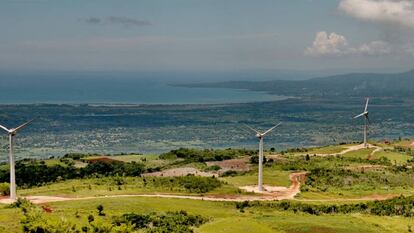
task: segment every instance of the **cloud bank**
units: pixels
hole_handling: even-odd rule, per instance
[[[353,18],[375,24],[381,30],[381,40],[388,44],[389,48],[394,55],[410,56],[414,55],[414,0],[341,0],[338,6],[338,10]],[[380,46],[379,44],[374,47]]]
[[[401,26],[410,27],[414,27],[414,2],[411,0],[342,0],[338,7],[339,10],[351,16],[362,20],[381,23],[396,24]]]

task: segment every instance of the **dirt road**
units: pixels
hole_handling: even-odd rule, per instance
[[[350,152],[360,150],[365,148],[364,144],[358,144],[360,145],[351,146],[346,149],[341,151],[341,152],[336,153],[324,154],[314,154],[317,156],[328,156],[343,155]],[[371,152],[372,153],[368,156],[372,156],[376,153],[384,149],[380,148],[382,147],[375,146],[371,144],[368,144],[368,148],[375,148],[375,150]]]
[[[286,200],[290,200],[294,199],[300,201],[310,202],[337,201],[359,201],[382,200],[395,197],[397,195],[373,195],[359,198],[337,199],[317,199],[313,200],[305,199],[295,199],[295,197],[300,191],[301,183],[306,179],[306,172],[299,172],[290,174],[291,185],[290,187],[286,187],[264,186],[266,191],[259,193],[262,195],[220,195],[198,196],[167,194],[142,194],[120,195],[93,196],[89,197],[71,197],[49,196],[26,196],[22,197],[25,198],[36,204],[42,204],[52,202],[69,201],[111,198],[134,197],[143,197],[164,198],[187,199],[195,200],[214,201],[232,202],[255,201],[265,201]],[[4,197],[0,199],[0,204],[9,204],[14,202],[6,197]],[[252,192],[257,191],[253,187]]]
[[[261,195],[220,195],[198,196],[183,195],[163,194],[144,194],[122,195],[92,196],[94,197],[70,197],[48,196],[25,196],[25,198],[37,204],[51,202],[94,199],[109,198],[132,197],[153,197],[166,198],[189,199],[195,200],[218,201],[230,201],[234,202],[251,201],[263,201],[282,200],[293,199],[300,191],[300,185],[302,181],[304,181],[306,174],[305,172],[298,172],[290,174],[291,186],[287,188],[288,187],[282,187],[264,186],[269,191],[262,192]],[[12,199],[4,198],[0,200],[0,204],[8,204],[12,203]]]

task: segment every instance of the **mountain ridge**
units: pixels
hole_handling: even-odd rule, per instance
[[[324,77],[319,77],[306,80],[286,80],[254,81],[231,81],[210,83],[184,84],[178,86],[205,88],[221,88],[244,89],[254,91],[262,91],[277,95],[296,96],[353,96],[385,96],[414,96],[414,70],[410,70],[406,72],[386,74],[376,73],[359,73],[343,74]]]

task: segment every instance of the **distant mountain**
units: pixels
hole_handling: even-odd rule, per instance
[[[295,96],[414,96],[414,70],[408,72],[393,74],[360,73],[339,75],[305,80],[279,80],[252,82],[253,81],[234,81],[210,83],[190,84],[181,85],[179,86],[193,87],[216,88],[223,88],[244,89],[256,91],[263,91],[278,95]]]

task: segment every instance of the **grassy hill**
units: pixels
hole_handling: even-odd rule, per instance
[[[35,205],[22,199],[15,205],[0,204],[0,232],[59,232],[58,228],[64,232],[181,232],[185,233],[234,232],[316,233],[321,232],[410,232],[413,225],[414,207],[414,141],[406,139],[383,142],[371,141],[371,148],[365,149],[356,144],[340,144],[309,148],[293,148],[282,151],[265,151],[264,181],[266,185],[276,187],[279,192],[263,194],[244,191],[241,186],[256,185],[258,165],[254,162],[255,151],[235,149],[214,150],[181,149],[158,155],[141,155],[137,154],[123,155],[70,154],[60,158],[18,161],[18,173],[23,175],[28,168],[33,175],[33,179],[23,179],[18,174],[18,196],[32,200],[44,200]],[[257,197],[280,194],[294,186],[291,175],[299,172],[306,173],[294,199],[257,201]],[[8,166],[0,166],[2,190],[7,192]],[[65,168],[70,174],[52,179],[43,179],[53,177]],[[129,172],[135,165],[140,168],[139,173]],[[186,174],[197,170],[193,176]],[[77,166],[80,161],[84,166]]]

